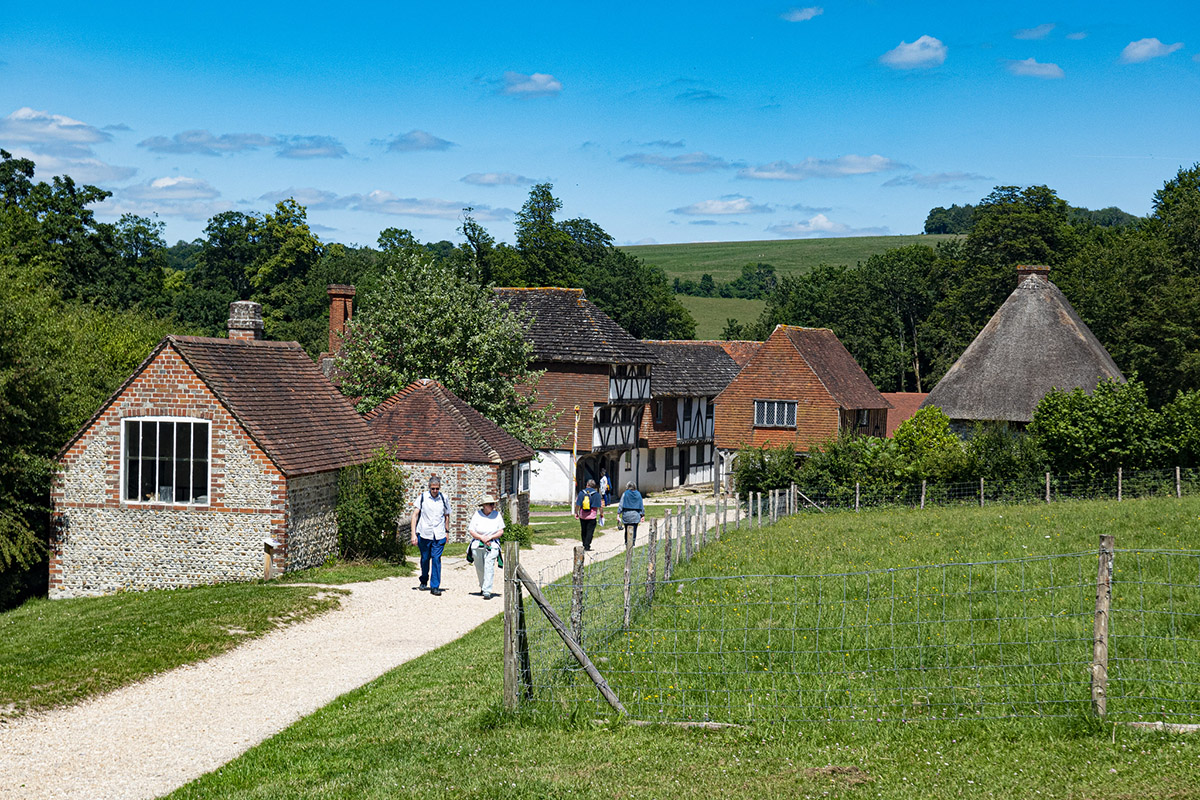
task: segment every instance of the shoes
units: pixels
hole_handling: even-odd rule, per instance
[[[434,596],[441,596],[443,591],[439,588],[435,588],[431,590],[430,591],[431,595]]]
[[[494,595],[491,593],[484,592],[482,596],[484,600],[488,600],[492,599]]]
[[[589,546],[585,546],[583,549],[586,551],[584,552],[589,552],[591,551],[591,547]]]
[[[428,585],[424,583],[420,583],[415,589],[421,591],[429,591]]]

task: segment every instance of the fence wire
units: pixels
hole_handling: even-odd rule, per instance
[[[577,585],[570,576],[539,587],[564,620],[570,619],[574,597],[577,615],[572,623],[584,648],[633,718],[664,721],[764,722],[854,720],[931,720],[1078,716],[1089,711],[1098,555],[1096,551],[978,563],[958,563],[838,574],[691,576],[684,563],[701,548],[700,526],[693,516],[691,548],[682,539],[682,523],[667,544],[661,531],[651,547],[645,525],[631,556],[629,628],[625,626],[625,556],[623,547],[587,564]],[[1115,555],[1109,635],[1108,718],[1115,720],[1200,721],[1200,552],[1119,549]],[[610,713],[590,680],[540,614],[533,609],[525,614],[531,671],[527,697],[536,705],[601,714]],[[709,543],[721,535],[719,521],[702,536]],[[726,535],[734,528],[731,509]]]

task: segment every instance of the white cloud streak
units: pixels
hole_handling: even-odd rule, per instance
[[[1011,74],[1026,77],[1033,77],[1043,79],[1060,79],[1066,77],[1064,72],[1056,63],[1039,63],[1033,57],[1022,60],[1011,60],[1007,62],[1006,67]]]
[[[658,153],[636,153],[623,156],[619,159],[620,162],[639,167],[657,168],[676,174],[698,174],[734,168],[736,165],[716,156],[697,151],[692,153],[669,157]]]
[[[805,238],[827,238],[847,236],[872,235],[885,235],[891,232],[886,227],[864,228],[852,228],[844,223],[832,221],[825,214],[817,214],[809,219],[798,222],[781,224],[768,227],[766,231],[782,236]]]
[[[835,178],[889,171],[903,168],[903,164],[879,155],[864,156],[856,155],[848,155],[833,159],[808,158],[801,162],[795,164],[784,161],[778,161],[753,167],[742,168],[737,177],[749,179],[799,181],[814,178]]]
[[[563,84],[551,74],[539,73],[526,74],[509,71],[504,74],[504,84],[500,90],[501,94],[523,97],[533,97],[556,96],[563,90]]]
[[[1014,33],[1014,38],[1021,40],[1038,40],[1046,38],[1056,26],[1054,23],[1045,23],[1031,28],[1021,29]]]
[[[387,152],[444,151],[456,146],[453,142],[443,139],[425,131],[416,128],[404,134],[396,136],[389,140],[376,140],[376,144],[386,144]]]
[[[673,209],[671,213],[687,216],[721,216],[766,213],[772,213],[773,209],[769,205],[754,204],[752,198],[736,195],[727,195],[715,200],[708,200],[697,202],[687,206]]]
[[[813,7],[797,8],[793,8],[780,15],[783,20],[790,22],[799,22],[808,21],[824,13],[824,8],[815,6]]]
[[[927,68],[943,64],[947,56],[948,50],[945,44],[938,39],[927,35],[923,35],[911,43],[903,41],[895,48],[883,54],[879,59],[884,65],[897,69],[908,69]]]
[[[471,185],[484,186],[516,186],[531,185],[535,183],[534,179],[513,173],[505,172],[493,172],[489,173],[471,173],[462,177],[460,181]]]
[[[1164,57],[1175,52],[1183,47],[1183,43],[1166,44],[1155,38],[1144,38],[1130,43],[1124,48],[1119,59],[1120,63],[1128,64],[1144,62],[1156,58]]]
[[[895,177],[883,183],[882,186],[891,188],[900,187],[939,188],[943,186],[960,184],[966,182],[985,181],[992,180],[986,176],[974,173],[956,172],[943,172],[928,174],[915,174]]]

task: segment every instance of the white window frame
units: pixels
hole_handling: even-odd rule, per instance
[[[166,505],[188,507],[208,507],[211,503],[212,479],[212,421],[207,419],[178,416],[133,416],[120,419],[119,461],[120,461],[118,490],[121,503],[127,505]],[[132,422],[157,424],[163,422],[197,424],[203,424],[207,430],[207,451],[205,455],[206,471],[206,479],[203,493],[197,496],[204,500],[191,500],[184,502],[173,500],[168,501],[157,499],[141,499],[140,494],[141,481],[139,476],[139,497],[132,499],[126,497],[127,489],[126,483],[128,462],[126,447],[127,424]],[[173,451],[172,464],[176,463]],[[135,460],[140,463],[143,459],[139,457]]]
[[[530,490],[531,464],[528,460],[520,463],[520,477],[519,492],[528,493]]]
[[[796,413],[797,405],[796,401],[755,399],[754,404],[754,427],[796,429]]]

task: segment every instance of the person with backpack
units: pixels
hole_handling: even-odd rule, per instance
[[[597,490],[595,480],[589,479],[586,483],[585,488],[578,493],[574,506],[574,514],[580,521],[582,543],[585,550],[590,552],[598,515],[602,507],[602,499],[600,494]]]
[[[619,520],[624,525],[626,536],[631,543],[635,543],[638,525],[645,520],[645,510],[642,496],[635,487],[634,483],[629,482],[626,489],[621,498],[619,508]]]
[[[411,543],[419,547],[421,569],[418,590],[429,591],[434,596],[441,596],[441,556],[448,539],[451,511],[448,501],[441,491],[441,479],[435,474],[430,477],[427,491],[423,491],[414,502],[411,520]]]

